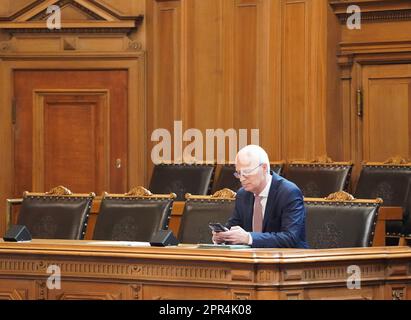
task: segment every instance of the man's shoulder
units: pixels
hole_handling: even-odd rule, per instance
[[[302,194],[302,193],[300,189],[296,184],[289,180],[281,176],[277,175],[273,175],[273,184],[274,186],[277,190],[277,192],[281,192],[290,193],[297,195]]]

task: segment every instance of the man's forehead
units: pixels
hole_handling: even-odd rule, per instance
[[[236,166],[239,167],[246,167],[258,165],[258,157],[255,155],[248,153],[239,153],[236,159]]]

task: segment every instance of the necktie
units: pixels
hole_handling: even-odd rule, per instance
[[[262,232],[263,216],[261,201],[261,197],[259,196],[255,196],[254,206],[253,219],[253,232]]]

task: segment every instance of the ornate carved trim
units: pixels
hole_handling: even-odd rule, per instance
[[[334,193],[333,193],[326,197],[325,199],[331,201],[351,201],[356,199],[350,194],[344,191],[339,191]]]
[[[89,197],[94,198],[96,195],[92,192],[88,194],[76,194],[72,193],[69,189],[63,186],[60,186],[53,188],[49,191],[44,193],[33,193],[26,191],[23,194],[23,198],[32,197],[46,197],[44,196],[51,197],[74,197],[72,198],[79,197]]]
[[[185,198],[188,200],[205,200],[209,201],[218,200],[223,200],[234,201],[236,197],[236,193],[228,188],[223,189],[216,192],[212,195],[205,195],[207,196],[201,195],[193,195],[189,193],[185,193]]]
[[[333,160],[329,157],[326,155],[321,155],[310,161],[312,163],[333,163]]]
[[[26,289],[14,289],[8,292],[0,291],[0,300],[27,300],[29,299],[28,294],[28,290]]]
[[[411,162],[407,162],[405,159],[399,158],[401,159],[395,159],[391,158],[384,162],[363,162],[362,165],[364,167],[386,168],[400,168],[406,170],[411,170]]]
[[[406,21],[411,20],[411,10],[402,10],[400,11],[394,10],[392,11],[388,11],[366,12],[361,13],[361,21],[370,23],[388,21]],[[341,24],[346,24],[347,20],[350,15],[345,13],[346,14],[336,14]]]
[[[72,195],[72,192],[67,188],[63,186],[58,186],[45,193],[47,195],[61,196],[68,195]]]
[[[35,282],[36,286],[36,299],[41,300],[47,300],[48,294],[48,290],[46,285],[46,281],[40,280],[42,281],[37,281]]]
[[[59,6],[60,6],[61,10],[70,5],[79,9],[95,20],[104,20],[104,18],[99,15],[95,12],[85,7],[74,1],[70,0],[60,0],[60,1],[55,4]],[[46,19],[49,14],[47,14],[47,10],[43,10],[43,11],[35,15],[31,18],[30,17],[29,21],[43,20]]]
[[[391,164],[395,165],[400,164],[405,164],[409,162],[404,158],[400,156],[395,156],[393,157],[392,157],[383,162],[385,164]]]
[[[361,18],[362,22],[369,23],[384,21],[396,21],[411,20],[411,9],[409,5],[406,1],[398,0],[383,1],[379,0],[358,0],[354,1],[350,0],[329,0],[330,4],[341,23],[345,23],[350,15],[347,12],[347,8],[351,5],[357,5],[361,7]]]
[[[165,279],[186,280],[202,282],[223,281],[231,281],[231,269],[205,266],[170,265],[156,264],[149,263],[145,264],[114,263],[86,262],[72,262],[49,260],[51,261],[36,261],[25,259],[0,259],[0,272],[3,274],[17,274],[21,273],[33,275],[47,275],[46,269],[50,265],[58,265],[65,276],[75,276],[75,275],[100,278],[111,278],[109,277],[128,279]],[[38,281],[39,285],[43,282]]]
[[[250,292],[245,292],[233,291],[232,294],[232,299],[235,300],[251,300],[252,298],[252,293]]]
[[[138,51],[142,50],[143,47],[141,42],[137,41],[130,41],[128,45],[128,49],[132,51]]]
[[[316,158],[309,161],[299,160],[294,160],[290,161],[289,165],[292,166],[333,166],[338,167],[347,166],[351,166],[354,164],[350,161],[346,162],[335,162],[330,158],[327,156],[321,156]]]
[[[130,285],[131,293],[131,295],[132,299],[137,300],[141,300],[142,298],[142,285],[141,285],[133,284],[135,285]]]
[[[5,42],[0,42],[0,52],[8,52],[12,50],[12,45],[11,41],[3,41]]]
[[[406,287],[403,287],[399,288],[392,288],[392,294],[391,292],[392,297],[392,300],[404,300],[406,299],[405,288]]]
[[[103,5],[92,0],[85,2],[82,0],[58,0],[48,3],[60,6],[63,11],[66,6],[72,6],[81,11],[87,16],[94,20],[75,21],[62,21],[62,29],[49,30],[46,25],[47,13],[44,1],[40,1],[30,4],[14,15],[0,19],[0,29],[7,30],[10,34],[23,33],[50,33],[54,34],[63,33],[95,33],[99,32],[110,33],[127,33],[139,26],[143,18],[143,15],[131,16],[125,16],[118,13]]]
[[[332,279],[342,281],[346,281],[348,276],[347,270],[347,266],[338,266],[336,267],[320,267],[303,270],[302,277],[301,281],[321,281],[328,280]],[[368,278],[380,277],[385,275],[384,267],[380,265],[375,265],[371,264],[369,265],[360,265],[361,272],[361,276],[363,279]]]
[[[137,186],[139,187],[132,188],[129,192],[124,195],[129,196],[133,196],[137,197],[146,196],[152,196],[152,193],[148,190],[145,188],[141,186]]]
[[[174,199],[177,197],[175,193],[165,194],[153,194],[147,189],[142,186],[138,186],[133,188],[127,193],[123,194],[110,194],[106,192],[103,193],[103,198],[119,198],[117,199],[126,198],[149,198],[158,199],[156,198],[163,199]]]
[[[59,300],[121,300],[122,298],[122,294],[120,293],[115,293],[93,292],[84,292],[80,291],[76,292],[72,292],[68,292],[57,295],[56,299]]]
[[[236,195],[236,192],[232,191],[231,189],[225,188],[224,189],[217,191],[210,197],[214,198],[218,198],[231,199],[235,199]]]

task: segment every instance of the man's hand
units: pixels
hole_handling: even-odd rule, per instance
[[[230,230],[225,232],[213,233],[213,241],[216,243],[220,243],[239,244],[243,244],[248,245],[249,241],[249,233],[245,231],[245,230],[238,226],[233,226]]]
[[[215,231],[212,232],[213,236],[212,239],[213,243],[220,244],[225,242],[225,239],[224,234],[227,232],[213,232]]]

